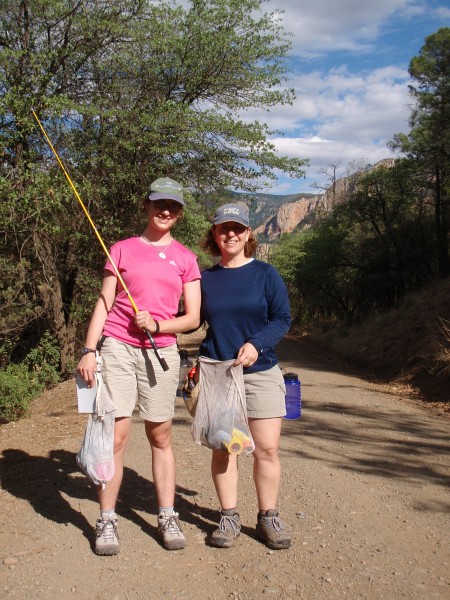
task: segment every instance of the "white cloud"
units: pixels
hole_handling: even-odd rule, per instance
[[[432,33],[434,25],[445,26],[444,21],[450,19],[450,9],[436,0],[379,0],[375,3],[364,0],[270,0],[261,6],[264,11],[285,10],[282,20],[284,28],[292,33],[293,52],[292,73],[288,86],[295,89],[296,98],[292,106],[278,106],[267,112],[247,111],[244,119],[264,121],[272,131],[284,132],[284,136],[275,133],[271,140],[280,154],[310,160],[305,180],[290,180],[281,173],[271,193],[294,193],[300,191],[312,191],[309,186],[314,182],[323,183],[325,179],[320,171],[339,161],[343,168],[353,161],[363,161],[372,164],[394,155],[386,146],[396,133],[409,131],[409,119],[411,111],[411,99],[408,94],[409,75],[407,71],[408,54],[404,50],[418,51],[426,35]]]
[[[390,139],[395,132],[406,130],[410,111],[407,84],[409,77],[407,72],[394,67],[389,67],[368,72],[364,75],[332,71],[328,73],[315,72],[299,76],[293,83],[296,90],[297,98],[292,106],[278,107],[263,115],[250,112],[245,117],[249,119],[259,118],[267,123],[271,129],[285,132],[289,137],[299,131],[303,137],[316,135],[327,139],[354,140],[364,144],[382,139]]]
[[[441,6],[437,8],[435,12],[436,12],[437,17],[443,21],[445,20],[448,21],[450,20],[450,8],[446,6]]]
[[[357,143],[321,138],[317,136],[309,138],[277,138],[272,140],[276,147],[280,153],[292,156],[308,156],[310,160],[309,174],[338,161],[347,164],[355,160],[366,159],[369,163],[373,164],[387,157],[393,156],[393,152],[389,151],[385,144]]]
[[[355,120],[361,118],[361,121],[374,114],[379,121],[382,114],[382,122],[377,125],[377,131],[390,132],[389,113],[393,113],[393,119],[406,122],[409,111],[408,107],[409,101],[407,84],[410,78],[406,71],[395,67],[387,67],[362,74],[353,74],[343,69],[326,72],[315,71],[298,76],[289,83],[296,91],[296,99],[292,106],[278,106],[263,114],[256,111],[248,111],[244,117],[249,120],[257,119],[264,120],[273,130],[281,130],[289,134],[298,129],[311,133],[315,131],[320,132],[321,128],[337,122],[345,123],[347,119]],[[358,135],[358,131],[351,134]]]
[[[282,21],[286,30],[294,35],[293,42],[294,52],[303,55],[309,55],[315,52],[338,50],[368,50],[379,33],[381,27],[391,15],[402,13],[405,18],[425,9],[423,0],[379,0],[372,2],[365,0],[316,0],[312,2],[308,0],[270,0],[267,6],[267,10],[285,10]]]

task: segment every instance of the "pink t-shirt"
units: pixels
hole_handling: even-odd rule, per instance
[[[159,255],[160,250],[148,244],[138,237],[134,237],[118,242],[111,247],[110,255],[135,303],[139,310],[147,310],[157,320],[173,319],[178,311],[179,300],[183,290],[183,284],[200,279],[200,272],[195,254],[174,239],[164,251],[166,258],[162,259]],[[118,292],[113,306],[107,317],[104,327],[103,333],[131,345],[141,347],[150,347],[149,341],[145,333],[137,327],[134,321],[134,311],[129,299],[119,280],[118,282]],[[176,334],[162,334],[154,336],[158,348],[173,345],[176,341]],[[107,260],[105,270],[115,273],[111,263]]]

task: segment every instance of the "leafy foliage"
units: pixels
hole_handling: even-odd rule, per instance
[[[54,338],[47,333],[43,337],[39,345],[30,352],[21,364],[8,364],[0,373],[0,423],[3,423],[16,420],[26,413],[31,403],[47,386],[56,384],[60,381],[59,370],[59,351]]]
[[[419,55],[411,59],[409,70],[413,82],[410,86],[410,92],[415,104],[410,117],[411,132],[407,135],[396,135],[391,146],[402,150],[414,162],[416,170],[416,178],[420,180],[424,189],[430,190],[434,208],[436,236],[438,255],[439,274],[443,277],[450,275],[449,240],[450,202],[450,28],[441,28],[435,33],[427,37]]]
[[[291,315],[294,322],[300,319],[306,320],[302,310],[302,293],[299,285],[298,268],[298,264],[303,260],[305,255],[304,249],[304,241],[307,234],[284,234],[278,244],[274,246],[270,260],[281,276],[287,288],[290,300],[291,310]]]
[[[361,319],[374,312],[383,311],[397,305],[407,292],[426,287],[437,274],[437,244],[431,207],[427,203],[427,193],[414,176],[414,164],[404,159],[390,168],[380,167],[360,177],[353,193],[347,200],[322,216],[312,227],[290,236],[285,236],[274,250],[273,261],[287,283],[295,312],[301,307],[303,323],[320,322],[350,322]]]
[[[0,291],[6,310],[0,324],[0,339],[10,338],[13,342],[11,357],[22,359],[48,329],[59,342],[62,375],[69,376],[82,329],[94,304],[105,259],[82,212],[36,124],[31,109],[35,109],[106,245],[140,232],[143,226],[142,201],[152,180],[166,175],[181,181],[193,196],[176,236],[194,250],[206,226],[199,198],[230,185],[249,191],[274,178],[278,169],[299,177],[305,161],[278,156],[268,138],[272,132],[264,124],[241,118],[247,107],[267,108],[293,101],[293,91],[282,87],[286,80],[285,61],[291,45],[275,13],[263,13],[261,0],[194,0],[184,5],[146,0],[100,0],[92,2],[69,0],[5,0],[0,7],[0,141],[2,149],[0,168],[0,266],[5,269]]]

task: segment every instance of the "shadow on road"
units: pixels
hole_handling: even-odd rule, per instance
[[[96,496],[95,490],[86,486],[85,477],[79,477],[79,469],[75,460],[75,453],[62,450],[51,451],[47,457],[41,456],[33,456],[22,450],[9,448],[4,450],[0,465],[2,480],[2,488],[13,496],[28,501],[37,513],[54,522],[73,525],[82,531],[86,538],[92,538],[92,526],[79,511],[74,509],[64,497],[65,494],[71,498],[87,498],[95,500]]]
[[[431,485],[450,487],[448,460],[449,451],[448,432],[445,428],[440,429],[435,420],[430,423],[420,419],[420,415],[391,409],[385,413],[378,405],[372,409],[361,406],[347,405],[343,403],[307,403],[303,405],[302,418],[297,421],[283,421],[284,453],[306,459],[319,460],[333,468],[374,477],[407,480],[420,486]],[[445,507],[441,507],[437,510],[450,510],[450,502]]]
[[[299,337],[285,336],[276,349],[276,353],[281,367],[284,368],[284,364],[289,364],[289,369],[293,368],[299,370],[306,368],[316,371],[323,371],[334,372],[350,376],[363,377],[361,370],[355,369],[348,363],[339,359],[334,355],[317,345],[308,337]]]
[[[79,529],[92,545],[93,541],[93,523],[89,522],[80,511],[74,509],[66,498],[90,500],[96,504],[97,498],[95,486],[91,485],[76,465],[76,453],[63,450],[51,451],[48,457],[33,456],[22,450],[9,448],[4,450],[0,465],[3,489],[16,498],[22,499],[28,502],[38,514],[55,523],[70,524]],[[116,509],[120,516],[134,523],[148,535],[159,542],[157,528],[140,515],[141,512],[151,514],[153,520],[157,510],[156,496],[153,483],[138,474],[135,470],[125,467],[124,476],[119,499]],[[208,535],[216,527],[217,511],[199,505],[192,499],[198,495],[198,491],[176,486],[176,505],[182,521],[190,523]],[[253,537],[254,530],[243,527],[243,532]],[[209,477],[209,473],[205,471],[205,477]]]
[[[301,420],[283,422],[282,454],[288,458],[317,461],[328,467],[379,478],[407,480],[418,486],[450,486],[448,462],[448,424],[440,425],[438,419],[428,419],[424,411],[402,411],[402,406],[395,402],[387,408],[385,398],[378,401],[376,391],[374,404],[359,404],[348,400],[344,390],[358,392],[357,383],[342,384],[342,379],[336,385],[324,383],[322,389],[331,399],[343,397],[342,401],[312,401],[310,392],[305,395]],[[21,449],[9,448],[4,450],[0,464],[3,489],[15,497],[27,501],[37,513],[54,522],[75,525],[92,544],[93,525],[68,499],[90,500],[96,504],[96,490],[79,471],[75,458],[75,453],[60,449],[51,450],[47,456],[34,456]],[[155,515],[157,510],[154,484],[126,466],[117,511],[121,516],[133,522],[156,540],[158,531],[140,513]],[[289,365],[289,370],[309,369],[314,371],[353,375],[311,343],[286,338],[277,350],[281,366]],[[176,503],[182,519],[207,534],[216,526],[217,512],[197,503],[198,491],[177,486]],[[177,442],[185,435],[191,421],[183,407],[177,410],[173,424],[175,449],[178,454]],[[433,506],[433,510],[450,510],[450,504]],[[416,510],[429,510],[430,506],[417,505]],[[243,532],[253,537],[253,530],[244,527]],[[210,478],[208,468],[199,477]]]

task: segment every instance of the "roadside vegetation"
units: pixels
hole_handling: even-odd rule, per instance
[[[322,347],[345,360],[349,364],[372,380],[408,389],[411,396],[423,400],[428,404],[435,404],[446,412],[450,412],[450,278],[437,282],[420,291],[407,294],[398,306],[386,312],[374,315],[358,324],[348,327],[335,327],[325,331],[316,329],[311,331],[311,338]]]
[[[7,344],[4,342],[0,356],[0,365],[2,369],[0,373],[0,423],[15,421],[27,412],[32,401],[45,389],[60,382],[59,363],[59,351],[55,341],[47,331],[41,339],[38,345],[30,351],[22,362],[18,363],[10,362],[7,352]]]

